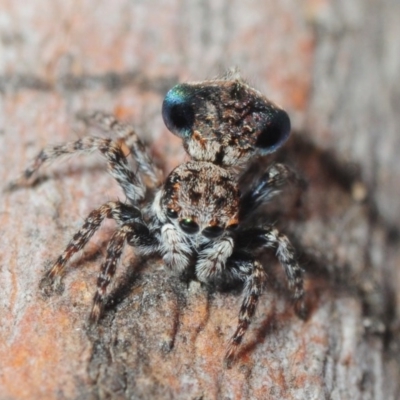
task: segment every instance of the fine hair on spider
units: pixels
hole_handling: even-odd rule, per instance
[[[271,164],[242,194],[239,188],[239,180],[253,158],[273,152],[286,141],[290,133],[290,121],[286,112],[243,81],[240,77],[229,75],[221,79],[178,84],[167,93],[162,106],[162,115],[167,128],[181,139],[190,159],[177,167],[164,179],[132,127],[103,112],[82,113],[78,116],[89,126],[96,126],[109,134],[108,138],[89,136],[72,142],[43,149],[23,172],[23,179],[27,180],[37,173],[40,168],[64,155],[97,152],[104,158],[109,172],[121,187],[126,197],[125,202],[110,201],[93,210],[42,279],[40,286],[45,293],[52,293],[59,287],[69,261],[73,255],[82,250],[106,218],[113,219],[117,227],[109,242],[97,281],[97,287],[90,316],[90,322],[97,322],[101,316],[106,302],[107,288],[113,279],[125,245],[132,246],[137,254],[143,257],[155,255],[162,257],[166,269],[181,275],[189,275],[204,284],[220,286],[225,282],[241,282],[243,286],[243,297],[236,328],[229,342],[224,360],[228,367],[238,354],[238,349],[253,317],[266,280],[266,271],[261,262],[263,252],[273,249],[285,272],[295,309],[302,318],[305,314],[303,280],[303,273],[288,238],[271,225],[254,224],[256,213],[262,213],[263,205],[279,192],[284,184],[293,177],[293,172],[283,164]],[[134,171],[129,163],[129,157],[133,157],[137,167]],[[123,151],[123,145],[129,149],[129,154]]]

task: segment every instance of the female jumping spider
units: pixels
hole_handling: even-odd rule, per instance
[[[289,169],[280,164],[271,165],[243,194],[239,190],[239,178],[251,158],[273,151],[283,144],[291,131],[288,114],[241,80],[229,78],[197,83],[178,84],[168,92],[163,102],[162,113],[166,125],[170,131],[181,138],[185,149],[192,159],[178,166],[162,181],[160,171],[153,165],[145,147],[132,128],[117,121],[113,116],[98,112],[80,116],[87,124],[99,126],[114,138],[86,137],[71,143],[44,148],[24,172],[24,178],[29,178],[46,163],[65,155],[95,151],[100,152],[107,162],[108,169],[126,194],[126,202],[111,201],[92,211],[52,267],[45,275],[41,283],[42,291],[52,291],[59,286],[69,260],[74,254],[83,249],[105,218],[114,219],[118,226],[108,245],[106,258],[101,267],[90,317],[91,322],[97,322],[103,311],[108,286],[113,278],[125,244],[132,246],[139,255],[160,254],[167,268],[183,275],[191,275],[201,283],[217,285],[238,281],[244,283],[244,293],[236,330],[229,343],[225,357],[227,364],[232,361],[253,316],[266,279],[266,272],[259,260],[264,249],[272,248],[283,267],[293,296],[296,311],[301,315],[303,311],[303,272],[294,255],[294,250],[286,237],[278,232],[273,226],[253,226],[254,216],[278,191],[291,175]],[[128,158],[132,155],[137,167],[136,173],[128,164]],[[124,144],[130,151],[127,156],[123,149]]]

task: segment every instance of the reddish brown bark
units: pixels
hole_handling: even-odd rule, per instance
[[[47,169],[48,177],[32,187],[1,193],[0,226],[1,233],[0,254],[0,399],[93,398],[314,399],[397,398],[399,393],[398,312],[399,260],[399,153],[400,48],[400,12],[396,0],[342,3],[325,1],[273,3],[258,1],[145,2],[120,0],[100,3],[93,0],[66,2],[42,0],[31,3],[0,1],[0,137],[1,181],[5,184],[18,175],[27,163],[44,145],[76,139],[74,113],[83,109],[104,109],[133,122],[144,139],[152,143],[153,155],[163,161],[166,172],[184,159],[179,140],[165,130],[159,113],[164,93],[177,81],[206,79],[236,64],[255,86],[289,111],[296,133],[276,156],[294,165],[309,183],[300,203],[295,204],[296,193],[287,193],[288,201],[274,204],[279,227],[297,243],[306,272],[310,317],[305,323],[294,315],[280,268],[271,268],[269,283],[236,365],[227,371],[222,364],[226,343],[234,331],[241,298],[237,293],[211,293],[193,282],[188,288],[165,272],[157,259],[132,274],[133,254],[129,250],[120,273],[118,304],[110,308],[96,331],[89,332],[85,325],[95,287],[96,274],[113,224],[100,231],[66,276],[64,293],[49,299],[41,298],[37,287],[43,272],[60,252],[92,208],[122,195],[97,158],[77,159]]]

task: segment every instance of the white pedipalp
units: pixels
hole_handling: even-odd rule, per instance
[[[228,236],[226,236],[217,240],[211,245],[207,247],[199,253],[199,255],[196,266],[196,275],[199,280],[203,282],[206,282],[213,278],[213,276],[221,274],[225,267],[228,259],[232,254],[234,246],[234,242],[232,238]]]
[[[172,223],[167,223],[162,227],[161,232],[161,250],[163,257],[163,259],[167,267],[173,270],[178,272],[182,272],[188,267],[190,259],[191,250],[185,234],[177,229]]]

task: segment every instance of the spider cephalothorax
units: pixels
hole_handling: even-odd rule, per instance
[[[161,203],[163,208],[166,212],[167,217],[171,220],[177,219],[182,230],[190,234],[200,233],[206,237],[214,238],[218,236],[225,230],[237,225],[238,221],[239,201],[239,191],[235,180],[231,173],[209,162],[199,162],[191,161],[177,167],[167,178],[162,192]]]
[[[163,118],[170,131],[182,138],[185,149],[195,160],[212,162],[216,164],[229,167],[245,164],[253,155],[264,154],[274,151],[288,138],[290,131],[290,121],[287,113],[241,80],[236,79],[231,81],[221,80],[180,84],[171,89],[167,94],[163,104]]]
[[[242,171],[251,157],[273,151],[285,141],[289,133],[290,123],[286,113],[239,79],[228,79],[178,85],[169,91],[163,103],[163,117],[169,129],[182,138],[185,149],[193,159],[177,167],[162,181],[160,172],[152,162],[143,145],[132,128],[117,121],[113,116],[98,112],[81,116],[88,124],[96,125],[113,135],[114,140],[89,136],[74,142],[47,148],[41,151],[24,173],[24,178],[29,178],[45,163],[64,155],[97,151],[105,158],[109,171],[124,191],[127,202],[111,201],[93,210],[40,283],[46,293],[59,286],[66,267],[71,257],[85,246],[105,218],[114,219],[118,226],[108,245],[106,257],[101,267],[90,320],[97,321],[100,317],[106,300],[107,288],[113,278],[125,244],[133,246],[138,254],[145,256],[157,254],[162,258],[167,268],[179,274],[188,276],[205,284],[222,284],[226,282],[241,282],[244,286],[242,306],[239,313],[238,326],[229,344],[225,359],[228,363],[232,361],[253,316],[266,279],[266,269],[258,259],[266,249],[274,249],[285,271],[297,311],[303,313],[303,285],[302,270],[295,259],[294,251],[287,238],[270,225],[252,223],[264,204],[276,194],[291,174],[283,164],[273,164],[241,194],[239,190],[239,167]],[[135,171],[127,161],[132,155],[136,163]],[[123,151],[122,144],[129,148],[129,152]]]

